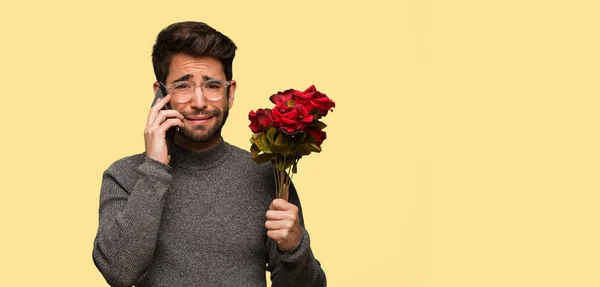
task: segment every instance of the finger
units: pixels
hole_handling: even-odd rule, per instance
[[[295,221],[297,217],[296,216],[293,212],[286,211],[268,210],[266,214],[266,219],[269,220],[290,220]]]
[[[183,127],[184,125],[182,121],[180,119],[176,118],[170,118],[166,120],[158,127],[157,131],[160,131],[162,136],[162,134],[166,134],[166,131],[170,128],[176,126]]]
[[[152,118],[150,124],[157,121],[157,119],[160,119],[158,123],[159,124],[163,122],[166,117],[178,117],[182,119],[182,121],[184,117],[177,111],[173,109],[169,109],[165,108],[165,105],[169,103],[169,99],[163,98],[160,102],[156,102],[158,103],[151,109],[157,109],[151,111]],[[170,99],[170,95],[168,95],[169,97]]]
[[[287,220],[278,220],[276,221],[270,220],[265,222],[265,228],[268,230],[280,230],[285,229],[290,230],[293,226],[293,221]]]
[[[149,126],[155,119],[159,111],[163,108],[166,103],[165,100],[170,100],[170,94],[167,94],[166,96],[156,101],[149,111],[147,121],[147,126]]]
[[[299,210],[298,209],[295,205],[284,200],[277,198],[279,199],[275,199],[271,202],[270,209],[270,210],[274,210],[291,211],[297,212]]]
[[[284,230],[271,230],[267,231],[267,236],[272,239],[276,241],[279,244],[281,240],[282,240],[286,239],[289,232],[287,232]]]
[[[171,98],[171,94],[167,94],[166,96],[160,99],[152,106],[148,115],[147,126],[148,126],[155,121],[154,120],[156,117],[159,111],[169,102]]]
[[[145,133],[145,138],[148,143],[153,142],[157,140],[161,141],[160,140],[164,141],[167,130],[172,127],[175,126],[183,127],[184,125],[182,121],[180,119],[176,118],[170,118],[166,120],[160,125],[158,126],[153,126],[147,129]]]
[[[184,120],[184,117],[179,111],[175,110],[160,110],[156,116],[154,120],[150,125],[150,127],[154,126],[158,126],[160,125],[166,120],[170,118],[176,118],[182,121]]]

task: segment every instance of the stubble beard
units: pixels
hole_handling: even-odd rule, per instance
[[[216,122],[213,126],[207,127],[202,125],[189,128],[190,127],[186,127],[180,128],[179,134],[189,141],[196,143],[204,143],[213,139],[221,135],[222,128],[227,120],[229,109],[227,106],[222,113],[216,111],[212,115],[216,118]]]

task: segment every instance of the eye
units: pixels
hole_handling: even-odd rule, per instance
[[[182,90],[187,90],[192,88],[191,84],[187,82],[176,82],[172,84],[173,89]]]
[[[216,91],[220,90],[223,86],[224,85],[220,82],[208,82],[203,86],[208,89],[212,91]]]

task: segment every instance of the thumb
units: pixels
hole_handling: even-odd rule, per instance
[[[270,207],[271,210],[287,210],[288,208],[288,203],[286,200],[279,198],[272,200]]]

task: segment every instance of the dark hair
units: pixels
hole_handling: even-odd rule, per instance
[[[235,56],[235,52],[237,48],[233,41],[229,38],[205,23],[188,21],[189,22],[181,22],[172,24],[162,30],[158,35],[152,51],[152,60],[154,71],[157,81],[165,83],[173,56],[180,53],[195,57],[213,57],[219,59],[222,65],[227,81],[232,80],[232,63]]]

